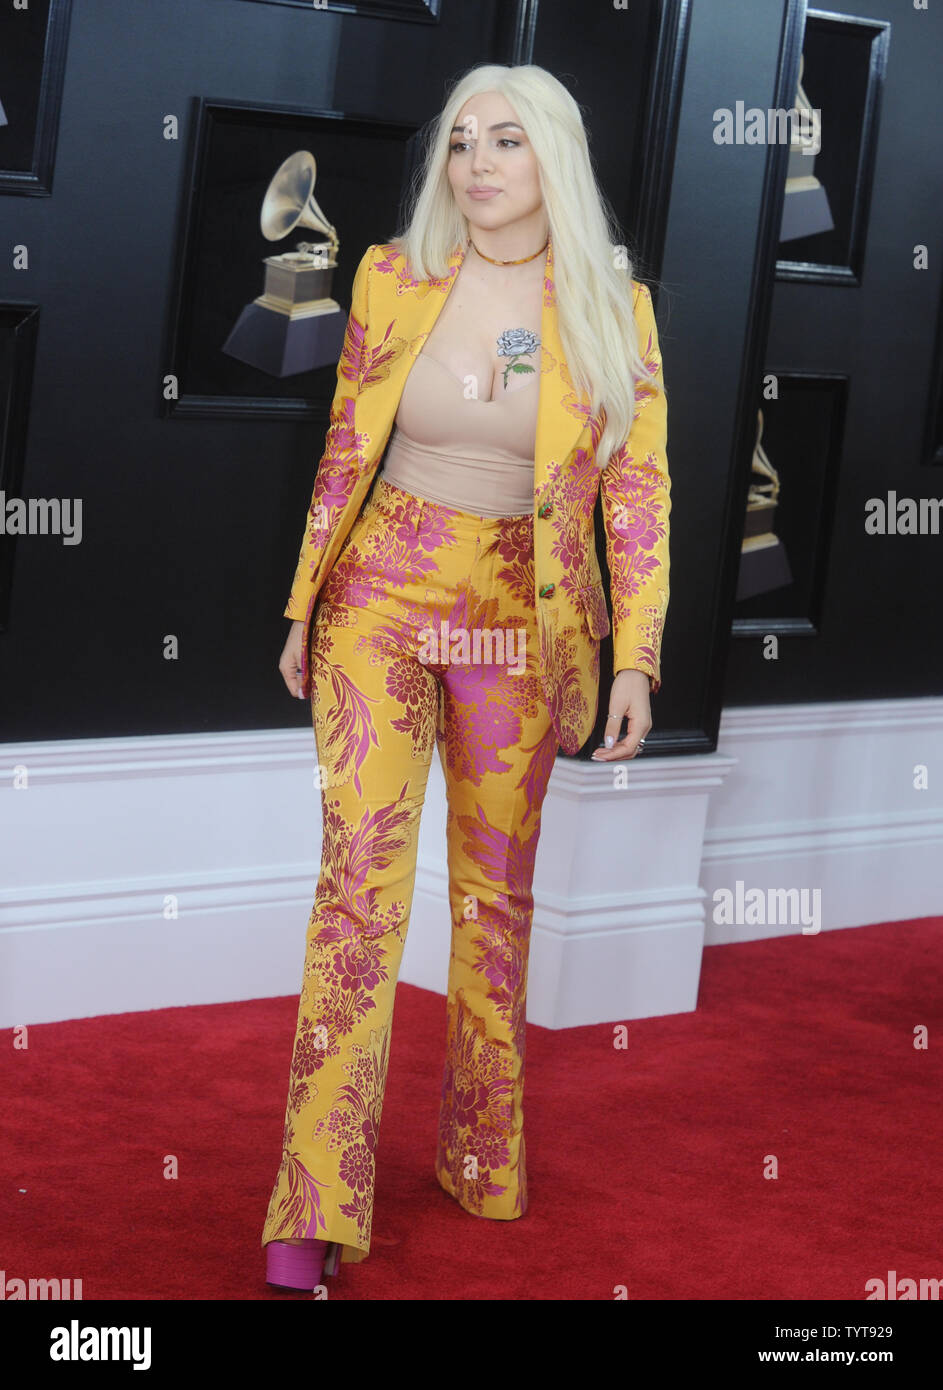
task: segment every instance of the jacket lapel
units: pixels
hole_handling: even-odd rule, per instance
[[[364,471],[372,476],[385,449],[408,376],[453,287],[467,251],[458,247],[450,258],[448,275],[433,282],[412,281],[404,275],[398,254],[381,263],[390,268],[379,270],[375,259],[371,284],[371,318],[361,366],[361,385],[371,387],[358,393],[355,409],[355,430],[365,435],[363,459]],[[535,446],[534,494],[536,503],[547,487],[549,465],[554,458],[562,465],[578,443],[590,420],[590,400],[577,394],[571,384],[559,335],[553,269],[552,240],[547,249],[540,333],[543,352]]]

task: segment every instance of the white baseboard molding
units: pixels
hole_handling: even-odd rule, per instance
[[[717,922],[715,896],[725,890],[821,894],[821,930],[938,914],[943,907],[939,862],[943,833],[943,700],[918,700],[726,710],[717,754],[626,763],[627,785],[615,786],[613,767],[558,758],[545,804],[536,864],[527,1018],[551,1029],[688,1011],[696,1007],[702,945],[804,933],[798,920]],[[320,855],[320,802],[314,781],[315,745],[309,729],[0,745],[0,822],[4,859],[0,906],[0,1022],[5,1025],[298,993]],[[434,756],[420,836],[415,894],[400,979],[444,994],[450,948],[445,846],[445,784]],[[929,790],[914,788],[914,767],[929,766]]]
[[[809,900],[819,890],[821,931],[940,915],[943,911],[943,877],[938,870],[943,847],[943,699],[878,700],[725,709],[717,749],[737,759],[737,771],[712,799],[709,823],[705,835],[701,876],[706,902],[705,944],[713,945],[785,935],[816,935],[794,921],[716,921],[716,893],[756,890],[769,898],[778,890]],[[927,769],[926,788],[922,787],[921,767]]]

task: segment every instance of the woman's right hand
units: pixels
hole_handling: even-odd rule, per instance
[[[278,666],[290,694],[297,698],[303,698],[301,686],[302,640],[304,624],[302,620],[293,620]]]

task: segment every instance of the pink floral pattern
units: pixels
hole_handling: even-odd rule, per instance
[[[558,336],[552,240],[543,283],[541,418],[538,434],[545,444],[535,460],[533,594],[540,629],[539,681],[552,712],[561,749],[575,754],[591,734],[599,702],[599,641],[612,632],[614,669],[641,669],[649,675],[653,692],[661,688],[660,651],[668,603],[670,483],[667,465],[667,400],[645,377],[636,382],[636,407],[630,434],[601,471],[595,453],[605,424],[605,410],[593,414],[590,401],[575,389]],[[426,338],[463,262],[464,248],[455,249],[448,274],[426,281],[414,279],[394,245],[370,246],[358,269],[325,450],[315,483],[311,509],[286,616],[303,620],[302,681],[304,693],[311,695],[309,645],[318,595],[357,518],[380,461],[417,343]],[[662,362],[650,290],[633,280],[639,347],[646,374],[664,386]],[[592,519],[597,496],[601,496],[611,585],[611,624],[596,551]],[[403,553],[402,564],[412,564],[415,558]]]
[[[341,1244],[345,1261],[364,1259],[370,1247],[376,1148],[388,1065],[395,986],[413,894],[418,827],[431,752],[438,744],[449,794],[447,833],[452,934],[446,1044],[435,1167],[438,1182],[471,1213],[511,1220],[528,1209],[522,1103],[527,965],[532,910],[531,881],[543,798],[557,751],[577,752],[592,730],[599,699],[599,642],[611,630],[593,536],[593,506],[601,495],[611,579],[614,669],[643,669],[660,689],[660,648],[668,597],[668,480],[665,397],[640,380],[631,434],[600,472],[595,455],[605,418],[574,388],[557,331],[552,242],[543,287],[541,406],[532,516],[469,524],[468,517],[391,489],[376,473],[416,343],[425,340],[465,254],[456,250],[446,277],[416,282],[394,246],[371,246],[358,267],[328,427],[286,616],[303,620],[302,688],[311,697],[322,780],[324,852],[308,933],[280,1165],[262,1240],[317,1235]],[[455,662],[447,652],[428,662],[416,656],[422,633],[497,630],[525,639],[526,662],[520,675],[500,661]],[[635,314],[646,372],[664,381],[650,291],[636,283]]]
[[[616,635],[614,669],[640,669],[649,673],[653,693],[660,689],[660,647],[669,596],[669,539],[670,483],[666,460],[667,398],[643,379],[636,383],[634,421],[629,437],[609,460],[601,478],[600,488],[607,539],[607,557],[612,580],[613,620]],[[640,352],[645,370],[663,385],[664,379],[650,290],[641,284],[636,302]]]
[[[453,946],[449,977],[447,1032],[435,1166],[436,1179],[469,1213],[511,1220],[527,1211],[522,1104],[527,966],[533,907],[531,887],[543,799],[559,746],[539,675],[538,625],[533,596],[533,518],[478,519],[406,494],[380,477],[321,588],[310,653],[323,815],[322,863],[307,938],[304,978],[293,1051],[282,1160],[266,1219],[263,1242],[302,1234],[342,1243],[346,1261],[363,1258],[370,1248],[375,1154],[388,1061],[396,980],[411,907],[419,820],[428,768],[437,745],[442,759],[448,796],[447,839]],[[485,649],[465,662],[447,642],[427,659],[423,637],[446,633],[500,633],[510,647]]]
[[[372,267],[378,274],[390,277],[396,296],[400,297],[406,293],[424,295],[433,292],[444,294],[450,289],[458,270],[458,264],[453,265],[448,274],[442,277],[432,277],[428,280],[417,280],[410,273],[404,258],[393,245],[377,245],[377,254],[373,260]]]

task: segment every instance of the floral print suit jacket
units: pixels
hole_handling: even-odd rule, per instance
[[[539,664],[542,684],[560,747],[575,754],[591,735],[598,710],[600,641],[611,629],[595,546],[593,515],[597,495],[601,493],[611,584],[614,670],[637,669],[648,673],[652,692],[661,688],[660,645],[668,602],[670,482],[666,459],[667,399],[643,380],[637,381],[634,420],[629,434],[600,473],[595,457],[605,415],[593,416],[589,400],[575,391],[558,335],[552,238],[547,253],[541,321],[541,370],[534,478],[534,595],[540,638]],[[466,252],[457,247],[443,279],[414,280],[394,246],[371,245],[358,266],[325,447],[318,471],[286,617],[303,621],[302,693],[311,697],[309,634],[318,593],[364,502],[387,444],[408,373],[443,307]],[[648,370],[663,382],[662,363],[650,290],[633,279],[634,305],[641,356]]]

